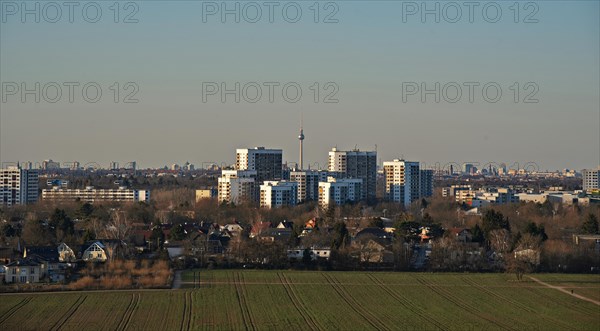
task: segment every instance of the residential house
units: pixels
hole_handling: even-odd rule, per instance
[[[449,232],[450,232],[450,235],[458,241],[463,243],[470,242],[471,242],[472,238],[472,236],[471,231],[467,228],[451,228]]]
[[[331,248],[319,248],[313,247],[309,248],[297,247],[293,249],[288,249],[287,252],[288,259],[292,260],[299,261],[303,259],[305,250],[308,249],[312,261],[315,261],[319,259],[329,260],[331,253]]]
[[[230,238],[222,236],[218,233],[207,234],[199,232],[190,236],[191,251],[192,255],[206,254],[210,255],[223,254],[228,243]]]
[[[73,250],[65,243],[61,243],[57,248],[58,252],[58,260],[61,262],[75,262],[77,258]]]
[[[279,223],[276,228],[281,229],[293,229],[294,225],[294,223],[290,221],[284,220]]]
[[[242,226],[239,223],[235,222],[236,223],[232,223],[224,225],[223,230],[228,232],[230,235],[231,236],[236,237],[234,236],[239,236],[242,234],[243,230]]]
[[[269,228],[257,235],[256,239],[262,242],[282,242],[287,243],[290,239],[292,235],[293,230],[289,228]]]
[[[379,239],[385,245],[391,244],[392,239],[393,235],[380,228],[376,227],[369,227],[361,230],[354,236],[354,240],[360,240],[366,238],[372,238]]]
[[[58,251],[56,246],[26,246],[23,252],[23,258],[25,259],[30,258],[41,264],[41,273],[40,278],[51,275],[55,273],[59,272],[59,258]]]
[[[317,222],[316,218],[312,218],[305,223],[304,228],[300,235],[300,237],[303,237],[309,234],[314,230],[317,228]]]
[[[5,272],[5,281],[8,283],[34,283],[39,282],[42,277],[43,279],[42,270],[42,264],[34,258],[20,258],[4,266]]]
[[[108,250],[104,244],[100,241],[94,241],[83,245],[82,248],[82,255],[81,257],[83,261],[90,262],[106,262],[109,258]]]
[[[272,226],[271,222],[267,222],[259,221],[253,224],[249,237],[253,238],[259,235],[263,232],[272,227]]]
[[[353,241],[352,246],[358,250],[360,262],[369,263],[394,263],[394,254],[389,247],[388,243],[385,239],[381,239],[372,237],[363,237],[361,240]]]

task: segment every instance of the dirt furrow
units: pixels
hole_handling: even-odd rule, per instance
[[[67,321],[77,310],[83,303],[87,298],[87,296],[80,296],[64,315],[49,329],[52,330],[60,330],[62,327]]]
[[[418,282],[424,285],[430,289],[437,294],[459,307],[468,312],[493,324],[503,329],[512,330],[518,330],[511,326],[502,322],[492,316],[484,313],[479,309],[477,307],[473,306],[450,293],[445,290],[427,282],[417,277],[415,277]]]
[[[325,273],[321,273],[324,277],[333,288],[336,292],[351,308],[368,322],[372,326],[378,330],[384,330],[387,328],[382,325],[378,319],[373,316],[354,300],[351,297],[336,281],[333,277],[330,276]]]
[[[367,274],[370,279],[376,284],[378,285],[387,293],[397,301],[404,307],[413,313],[417,315],[424,321],[433,323],[435,326],[441,330],[446,330],[447,328],[440,322],[432,318],[428,317],[426,313],[412,306],[406,298],[398,294],[388,287],[389,286],[371,274]]]
[[[28,302],[32,300],[32,297],[31,297],[23,299],[21,302],[18,303],[12,308],[0,317],[0,323],[4,323],[3,322],[11,317],[17,311],[27,304]]]

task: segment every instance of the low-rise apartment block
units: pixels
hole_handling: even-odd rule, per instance
[[[97,189],[91,186],[84,189],[67,189],[58,187],[54,187],[51,189],[44,189],[42,192],[42,199],[48,201],[81,201],[90,203],[105,202],[150,202],[150,190],[129,189],[124,187],[120,187],[117,189]]]

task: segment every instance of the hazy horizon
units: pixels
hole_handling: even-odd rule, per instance
[[[52,23],[52,7],[37,24],[30,15],[25,20],[3,1],[0,34],[0,80],[3,84],[0,117],[0,162],[56,160],[62,162],[100,163],[136,161],[140,168],[156,167],[189,161],[199,167],[205,162],[234,163],[236,148],[260,146],[284,149],[284,161],[297,162],[300,119],[303,115],[305,165],[317,163],[326,166],[328,150],[332,147],[378,151],[378,163],[400,157],[429,164],[442,163],[535,163],[543,170],[596,168],[600,163],[600,4],[596,1],[537,1],[538,12],[522,3],[517,15],[510,3],[498,2],[503,14],[497,23],[488,23],[479,10],[488,2],[478,2],[473,23],[468,22],[466,8],[457,23],[446,22],[453,17],[445,16],[437,24],[432,16],[407,15],[407,2],[381,1],[336,1],[337,10],[320,1],[318,24],[312,2],[296,1],[303,13],[298,22],[288,23],[278,10],[288,2],[280,2],[271,24],[264,6],[261,21],[248,23],[253,7],[236,23],[231,16],[207,15],[207,1],[136,1],[138,11],[121,1],[117,23],[110,2],[97,1],[103,12],[99,22],[87,23],[80,14],[85,2],[74,10],[74,23],[68,23],[66,9],[58,23]],[[262,87],[262,98],[254,104],[242,98],[238,104],[230,94],[223,104],[220,93],[203,97],[203,82],[247,85],[252,93],[253,81]],[[424,103],[419,93],[403,97],[403,84],[412,82],[432,88],[436,81],[453,89],[452,81],[462,87],[462,97],[455,103],[428,95]],[[4,88],[25,85],[31,89],[37,81],[48,88],[46,98],[53,99],[52,81],[63,87],[59,102],[33,101],[33,95],[7,94]],[[86,102],[76,91],[74,103],[67,101],[65,82],[96,83],[103,89],[98,103]],[[267,100],[265,82],[296,83],[302,88],[302,97],[295,103],[284,100],[277,91],[274,103]],[[502,87],[502,97],[495,103],[482,99],[480,90],[488,82]],[[465,83],[478,82],[474,102],[467,100]],[[137,86],[136,103],[122,103]],[[314,82],[319,82],[319,101],[314,103]],[[119,83],[118,103],[113,102],[115,82]],[[337,103],[322,102],[331,93]],[[515,104],[514,82],[519,83]],[[529,97],[538,103],[522,102]]]

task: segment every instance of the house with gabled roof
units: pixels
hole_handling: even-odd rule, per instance
[[[100,239],[88,242],[81,247],[81,257],[84,261],[105,262],[110,259],[125,258],[130,252],[130,248],[124,241],[117,239]]]
[[[81,257],[83,261],[90,262],[106,262],[109,257],[106,247],[101,241],[95,241],[88,244],[82,246],[82,255]]]
[[[472,235],[470,229],[466,228],[461,228],[453,227],[455,228],[451,228],[449,232],[450,232],[451,236],[457,240],[457,241],[465,243],[467,242],[471,242],[472,238]]]
[[[58,260],[61,262],[75,262],[76,260],[76,256],[74,252],[67,244],[63,242],[59,245],[57,249],[58,251]]]
[[[26,246],[23,252],[23,258],[30,257],[34,255],[48,261],[58,261],[58,251],[56,246]]]
[[[276,241],[281,242],[288,242],[292,236],[293,230],[289,228],[269,228],[259,234],[255,238],[260,241],[265,243],[276,242]]]
[[[35,259],[31,258],[20,258],[4,266],[5,272],[5,281],[8,283],[34,283],[39,282],[42,277],[43,279],[42,268],[42,264]]]
[[[233,222],[235,223],[231,223],[224,225],[223,230],[229,232],[231,236],[240,236],[244,229],[243,228],[238,222]]]
[[[293,229],[294,225],[295,224],[291,221],[286,220],[279,222],[279,223],[276,228],[281,229]]]
[[[271,222],[259,221],[253,224],[249,237],[253,238],[257,236],[271,228],[272,226]]]
[[[56,246],[26,246],[23,251],[23,259],[33,259],[41,264],[41,274],[40,279],[47,275],[52,274],[59,270],[59,266],[58,251]]]

